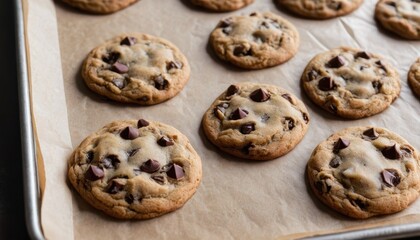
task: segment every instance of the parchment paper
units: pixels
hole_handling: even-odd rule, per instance
[[[330,20],[318,21],[301,19],[284,12],[270,0],[257,0],[254,4],[233,13],[210,13],[191,7],[186,0],[143,0],[122,11],[109,15],[101,16],[82,13],[59,2],[44,0],[30,0],[28,4],[28,32],[33,90],[33,106],[40,144],[45,163],[46,185],[42,203],[42,224],[45,235],[50,239],[273,239],[283,236],[289,238],[322,232],[341,231],[348,228],[354,229],[377,225],[416,221],[420,220],[420,200],[411,205],[408,209],[397,214],[360,221],[353,220],[336,213],[313,198],[304,176],[307,161],[315,146],[334,132],[346,127],[362,125],[374,125],[387,128],[400,134],[419,150],[419,114],[420,101],[413,94],[407,84],[407,72],[410,66],[420,54],[420,43],[400,39],[379,30],[373,18],[374,1],[368,0],[355,12],[347,16]],[[122,119],[137,119],[141,117],[171,124],[187,136],[201,157],[203,164],[203,181],[194,197],[180,210],[155,219],[144,221],[121,221],[110,218],[86,204],[66,181],[67,160],[73,150],[86,136],[112,121]],[[217,96],[231,84],[246,81],[268,83],[278,85],[290,91],[302,99],[307,106],[311,117],[310,127],[302,142],[290,153],[273,161],[257,162],[244,161],[222,153],[207,141],[200,127],[202,115]],[[191,79],[181,93],[169,101],[150,107],[121,104],[110,101],[88,90],[80,75],[81,64],[89,51],[106,40],[124,32],[142,32],[166,38],[178,46],[187,57],[192,69]],[[362,48],[368,51],[380,54],[398,68],[402,82],[401,96],[385,112],[365,119],[349,121],[336,118],[313,104],[300,89],[299,82],[300,76],[308,61],[316,54],[343,45]],[[290,20],[299,30],[301,41],[298,54],[285,64],[264,70],[250,71],[239,69],[218,60],[208,46],[209,34],[221,18],[235,14],[247,14],[253,11],[271,11]]]

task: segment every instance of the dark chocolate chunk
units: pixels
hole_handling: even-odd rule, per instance
[[[371,128],[363,132],[363,137],[366,139],[374,140],[378,138],[379,136],[379,135],[375,130],[374,128]]]
[[[293,101],[290,95],[291,94],[282,94],[281,96],[287,100],[292,104],[293,104]]]
[[[137,125],[138,129],[139,128],[145,127],[149,125],[149,122],[143,119],[139,119]]]
[[[339,157],[337,156],[336,156],[330,161],[329,166],[333,168],[337,168],[341,163],[341,161]]]
[[[116,52],[112,52],[107,55],[103,57],[102,58],[103,61],[109,64],[113,64],[119,59],[120,55],[120,53]]]
[[[168,176],[169,177],[178,180],[184,177],[184,172],[182,167],[174,163],[170,165],[166,173]]]
[[[293,118],[290,117],[286,117],[285,119],[285,123],[288,129],[288,130],[292,130],[295,126],[295,122]]]
[[[397,170],[393,169],[386,169],[381,172],[381,176],[383,181],[388,187],[396,186],[400,183],[400,179],[401,180]]]
[[[358,58],[370,59],[370,57],[367,52],[363,51],[356,53],[355,57]]]
[[[345,65],[345,61],[343,57],[339,56],[337,56],[328,61],[327,66],[331,68],[339,68]]]
[[[132,194],[128,194],[125,198],[125,201],[130,204],[134,202],[134,196]]]
[[[118,182],[114,180],[113,180],[108,184],[107,188],[107,192],[111,194],[115,194],[119,192],[124,189],[124,185],[123,185]]]
[[[340,137],[334,145],[334,152],[338,152],[339,150],[347,148],[350,144],[350,142],[349,141],[342,138],[341,139]]]
[[[169,146],[174,145],[174,144],[173,140],[168,137],[164,136],[162,136],[157,142],[160,146],[165,147]]]
[[[243,134],[248,134],[255,130],[255,124],[253,123],[245,123],[247,124],[243,124],[240,129],[240,132]]]
[[[160,165],[158,161],[157,160],[149,159],[147,161],[143,163],[140,167],[140,170],[147,173],[153,173],[159,170],[160,169]]]
[[[373,81],[372,83],[372,87],[374,88],[376,93],[378,93],[380,90],[382,86],[382,83],[379,81]]]
[[[137,39],[133,37],[125,37],[120,43],[120,45],[126,45],[130,46],[134,45],[137,41]]]
[[[307,80],[310,81],[315,80],[318,76],[319,74],[314,70],[312,70],[308,72],[307,76]]]
[[[139,135],[138,130],[139,129],[129,126],[122,130],[120,134],[121,138],[128,140],[132,140],[137,138]]]
[[[239,88],[238,87],[234,85],[230,85],[227,90],[226,92],[226,96],[230,96],[236,94],[239,90]]]
[[[265,90],[261,88],[259,88],[251,93],[250,96],[251,99],[256,102],[264,102],[270,99],[270,94]]]
[[[261,121],[264,122],[268,121],[268,120],[270,117],[268,114],[264,113],[261,117]]]
[[[158,183],[162,185],[166,182],[165,181],[164,176],[160,175],[155,175],[150,177],[152,178],[152,179]]]
[[[256,147],[254,143],[253,145],[252,141],[251,143],[249,143],[242,148],[242,152],[247,155],[249,155],[251,150],[251,149]]]
[[[112,82],[117,88],[122,89],[126,86],[125,81],[124,79],[113,79]]]
[[[384,157],[389,158],[387,159],[395,160],[400,158],[401,156],[401,154],[398,149],[395,143],[394,145],[386,147],[381,151]]]
[[[153,78],[154,82],[155,88],[159,90],[164,90],[168,87],[169,83],[165,78],[160,75],[157,76]]]
[[[246,117],[247,116],[249,112],[246,110],[239,108],[238,108],[230,114],[229,119],[234,120],[242,119]]]
[[[111,70],[118,73],[122,74],[123,73],[127,73],[129,69],[128,66],[117,61],[113,65],[112,63],[112,67]]]
[[[141,148],[136,148],[138,149],[133,149],[127,152],[129,157],[131,157],[135,155],[140,149]]]
[[[302,111],[302,115],[304,120],[306,124],[309,122],[309,118],[307,114],[303,112]]]
[[[219,28],[224,28],[230,26],[232,23],[232,18],[225,18],[227,19],[223,19],[219,22],[218,27]]]
[[[329,77],[323,77],[323,78],[319,80],[318,84],[318,88],[323,91],[328,91],[333,90],[336,86],[335,82]]]
[[[104,173],[103,169],[99,167],[94,165],[90,165],[85,174],[85,178],[91,181],[95,181],[104,177]]]
[[[255,12],[253,12],[249,15],[252,16],[257,16],[257,13]]]
[[[167,63],[166,67],[167,71],[170,71],[172,69],[181,69],[183,65],[182,64],[182,63],[174,61],[171,61]]]
[[[89,151],[89,153],[88,151],[86,155],[87,159],[87,163],[91,163],[94,158],[94,152],[93,151]]]
[[[248,50],[245,46],[239,45],[234,48],[233,53],[236,56],[243,56],[252,55],[251,49]]]

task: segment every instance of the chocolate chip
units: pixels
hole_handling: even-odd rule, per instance
[[[269,25],[267,22],[263,21],[260,25],[260,29],[269,29],[270,26]]]
[[[234,111],[233,111],[229,117],[229,119],[234,120],[242,119],[246,117],[247,116],[249,112],[246,110],[239,108],[238,108]]]
[[[143,119],[139,119],[137,125],[138,128],[140,128],[144,127],[149,126],[149,122]]]
[[[371,128],[363,132],[363,137],[366,139],[374,140],[378,138],[379,136],[379,135],[375,130],[374,128]]]
[[[292,104],[293,104],[293,101],[290,95],[291,94],[282,94],[281,96],[287,100]]]
[[[226,93],[226,95],[227,97],[235,94],[239,91],[239,87],[238,87],[234,85],[230,85],[227,90]]]
[[[270,94],[265,90],[261,88],[259,88],[251,93],[250,96],[251,99],[256,102],[264,102],[270,99]]]
[[[336,156],[330,161],[329,166],[333,168],[337,168],[341,163],[341,161],[339,157],[337,156]]]
[[[365,202],[362,201],[364,200],[359,199],[355,199],[357,200],[351,201],[352,205],[357,206],[361,209],[367,209],[365,208],[369,205]]]
[[[122,89],[124,88],[126,84],[125,85],[125,80],[123,79],[113,79],[112,82],[117,88]]]
[[[169,61],[171,62],[167,63],[166,67],[167,71],[170,71],[172,69],[181,69],[183,65],[181,64],[183,63],[173,61]]]
[[[256,12],[252,12],[249,16],[257,16],[257,13]]]
[[[255,124],[253,123],[245,123],[247,124],[243,124],[240,129],[240,132],[243,134],[248,134],[255,130]]]
[[[336,86],[335,82],[329,77],[323,77],[318,83],[318,88],[323,91],[328,91],[333,90]]]
[[[312,70],[308,72],[307,76],[307,80],[310,81],[315,80],[318,76],[319,74],[314,70]]]
[[[396,3],[394,2],[386,2],[384,3],[393,7],[396,7]]]
[[[227,19],[223,19],[219,22],[218,27],[219,28],[224,28],[230,26],[232,23],[232,18],[225,18]]]
[[[155,175],[150,177],[152,178],[152,179],[158,183],[162,185],[166,182],[165,181],[164,176],[159,175]]]
[[[129,69],[128,66],[125,65],[117,61],[118,62],[115,62],[112,66],[111,70],[118,73],[122,74],[123,73],[127,73]]]
[[[339,68],[345,65],[345,61],[343,57],[339,56],[337,56],[328,61],[327,66],[331,68]]]
[[[328,5],[329,8],[336,10],[340,10],[342,6],[342,3],[341,2],[337,2],[333,0],[334,1],[331,1]]]
[[[381,151],[384,157],[389,158],[387,159],[395,160],[400,158],[402,156],[397,148],[396,144],[394,144],[394,145],[386,147]]]
[[[160,146],[165,147],[169,146],[174,145],[174,144],[173,140],[165,136],[162,136],[157,142]]]
[[[137,41],[137,39],[133,37],[125,37],[120,43],[120,45],[126,45],[130,46],[134,45]]]
[[[245,56],[252,55],[251,49],[248,50],[245,46],[239,45],[241,46],[236,46],[233,51],[233,54],[236,56]]]
[[[178,180],[184,177],[184,172],[182,167],[174,163],[170,165],[166,173],[171,178]]]
[[[303,112],[302,111],[302,115],[304,120],[306,124],[309,122],[309,118],[307,114]]]
[[[400,149],[403,156],[406,157],[411,157],[412,151],[411,149],[405,147],[401,147]]]
[[[401,180],[397,170],[393,169],[386,169],[381,172],[381,176],[383,181],[388,187],[396,186],[400,183],[400,179]]]
[[[85,178],[91,181],[95,181],[104,177],[104,171],[99,167],[94,165],[90,165],[85,174]]]
[[[334,145],[334,152],[338,152],[339,150],[347,148],[350,144],[351,143],[347,140],[341,138],[340,137]]]
[[[266,122],[270,117],[268,114],[264,113],[261,117],[261,121],[264,122]]]
[[[111,194],[115,194],[121,191],[122,189],[123,191],[124,186],[125,185],[123,185],[118,182],[114,180],[113,180],[108,184],[107,188],[107,192]]]
[[[315,187],[319,192],[323,193],[327,193],[331,190],[331,186],[324,181],[320,180],[316,182],[315,183]]]
[[[128,194],[125,198],[125,201],[130,204],[134,202],[134,196],[132,194]]]
[[[158,161],[157,160],[149,159],[147,161],[143,163],[140,167],[140,170],[147,173],[153,173],[159,170],[160,169],[160,165]]]
[[[334,104],[331,103],[328,108],[329,108],[330,111],[334,113],[336,113],[338,109],[337,108]]]
[[[113,64],[119,59],[120,55],[120,53],[116,52],[112,52],[107,55],[103,57],[102,58],[103,61],[109,64]]]
[[[164,90],[168,87],[169,83],[165,78],[160,75],[153,77],[155,88],[159,90]]]
[[[114,155],[109,155],[105,157],[100,161],[102,166],[106,168],[107,169],[114,168],[118,168],[118,167],[120,163],[120,159],[119,161],[118,156]]]
[[[225,119],[224,118],[224,114],[226,110],[229,106],[229,104],[227,103],[222,103],[218,105],[214,108],[214,113],[216,117],[217,117],[221,120]]]
[[[128,157],[131,157],[135,155],[140,149],[141,148],[136,148],[138,149],[133,149],[127,152],[128,153]]]
[[[292,130],[295,126],[295,122],[294,119],[290,117],[286,117],[285,120],[286,125],[288,129],[288,130]]]
[[[386,72],[387,72],[387,69],[386,68],[380,60],[376,61],[375,64],[377,64],[379,68]]]
[[[93,151],[89,151],[89,153],[88,151],[86,155],[87,159],[87,163],[91,163],[94,158],[94,152]]]
[[[143,102],[149,101],[149,97],[145,96],[144,96],[140,98],[137,98],[138,101],[145,101]]]
[[[371,59],[370,58],[370,56],[368,55],[369,54],[363,51],[360,52],[357,52],[355,56],[357,58]]]
[[[120,136],[124,139],[128,140],[132,140],[138,137],[139,136],[138,129],[130,126],[127,127],[121,131]]]
[[[373,81],[372,83],[372,87],[374,88],[376,93],[378,93],[380,90],[382,86],[382,83],[379,81]]]
[[[255,148],[255,144],[251,143],[249,143],[243,147],[241,151],[245,154],[248,155],[249,155],[252,148]]]

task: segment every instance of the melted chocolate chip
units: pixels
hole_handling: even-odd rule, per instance
[[[136,148],[138,149],[133,149],[127,152],[129,158],[130,157],[131,157],[135,155],[140,149],[141,148]]]
[[[315,80],[318,76],[319,74],[314,70],[312,70],[308,72],[307,76],[307,80],[310,81]]]
[[[178,180],[183,178],[184,176],[185,175],[182,167],[174,163],[170,165],[166,173],[168,176],[169,177]]]
[[[342,2],[337,2],[333,0],[334,1],[332,1],[327,5],[330,9],[339,10],[342,8]]]
[[[90,165],[85,174],[85,178],[88,180],[93,181],[97,181],[95,180],[102,179],[104,176],[104,170],[99,167],[94,165]]]
[[[137,138],[139,135],[138,130],[139,129],[129,126],[122,130],[120,134],[121,138],[128,140],[132,140]]]
[[[261,88],[259,88],[251,93],[250,96],[251,99],[256,102],[264,102],[270,99],[270,94],[265,90]]]
[[[330,161],[329,166],[333,168],[337,168],[341,163],[341,161],[339,157],[337,156],[336,156]]]
[[[357,206],[361,209],[366,209],[367,205],[368,206],[366,202],[362,202],[364,201],[360,199],[355,199],[357,200],[351,201],[352,205]]]
[[[397,170],[393,169],[386,169],[382,171],[381,174],[382,179],[386,186],[390,187],[395,186],[396,186],[400,183],[400,179],[401,180]]]
[[[378,138],[379,136],[379,135],[375,130],[374,128],[371,128],[363,132],[363,136],[365,139],[374,140]]]
[[[125,201],[130,204],[134,202],[134,196],[132,194],[128,194],[125,198]]]
[[[164,176],[159,175],[155,175],[150,177],[152,178],[152,179],[158,183],[162,185],[166,182],[165,181]]]
[[[181,64],[183,63],[172,61],[171,61],[167,63],[166,67],[167,71],[170,71],[172,69],[181,69],[183,65]]]
[[[288,130],[292,130],[295,126],[295,122],[293,118],[290,117],[286,117],[285,119],[285,123],[288,129]]]
[[[243,124],[240,129],[240,132],[243,134],[248,134],[255,130],[255,124],[253,123],[245,123],[247,124]]]
[[[174,144],[173,140],[165,136],[162,136],[157,142],[160,146],[165,147],[169,146],[174,145]]]
[[[386,2],[384,3],[390,6],[395,7],[396,7],[396,3],[394,2]]]
[[[342,138],[339,138],[335,144],[334,145],[334,152],[337,152],[348,147],[350,144],[350,142],[349,141]]]
[[[115,194],[121,191],[122,189],[123,191],[124,186],[125,185],[123,185],[118,182],[114,180],[113,180],[108,184],[107,188],[107,192],[111,194]]]
[[[291,94],[282,94],[281,96],[287,100],[292,104],[293,104],[293,101],[290,95]]]
[[[411,149],[405,147],[401,147],[400,149],[403,156],[406,157],[411,157],[412,151]]]
[[[112,82],[117,88],[122,89],[126,86],[125,81],[124,79],[113,79]]]
[[[268,114],[264,113],[261,117],[261,121],[263,122],[267,122],[270,117]]]
[[[123,73],[127,73],[129,69],[128,66],[117,61],[113,64],[112,65],[111,70],[118,73],[122,74]]]
[[[247,116],[249,112],[246,110],[239,108],[238,108],[234,111],[233,111],[229,117],[229,119],[234,120],[242,119],[246,117]]]
[[[256,12],[252,12],[249,16],[257,16],[257,13]]]
[[[88,151],[86,155],[87,161],[87,163],[91,163],[94,158],[94,152],[93,151],[89,151],[89,153]]]
[[[168,87],[169,83],[165,78],[160,75],[153,77],[155,88],[159,90],[164,90]]]
[[[375,64],[377,64],[379,68],[383,70],[385,72],[387,72],[387,69],[386,68],[380,60],[376,61]]]
[[[120,55],[120,53],[116,52],[112,52],[107,55],[103,57],[102,58],[103,61],[109,64],[113,64],[119,59]]]
[[[333,90],[336,86],[335,82],[329,77],[323,77],[323,78],[319,80],[318,84],[318,88],[323,91],[328,91]]]
[[[120,163],[120,159],[119,161],[118,156],[114,155],[109,155],[105,157],[100,161],[102,166],[106,168],[107,169],[114,168],[118,168],[118,167]]]
[[[334,113],[338,112],[337,111],[337,107],[333,104],[331,103],[329,106],[329,110]]]
[[[243,147],[241,151],[245,154],[248,155],[249,155],[252,148],[255,148],[255,144],[251,143],[249,143]]]
[[[309,118],[307,114],[303,112],[302,111],[302,116],[306,124],[309,122]]]
[[[228,18],[221,20],[218,25],[219,28],[224,28],[230,26],[232,23],[232,18]]]
[[[331,186],[324,181],[320,180],[316,182],[315,183],[315,187],[319,192],[323,193],[327,193],[331,190]]]
[[[331,68],[339,68],[345,65],[345,61],[343,57],[339,56],[337,56],[328,61],[327,66]]]
[[[143,163],[140,167],[140,170],[147,173],[153,173],[159,170],[160,168],[160,164],[157,160],[149,159],[147,161]]]
[[[230,85],[227,90],[226,93],[227,98],[229,96],[231,96],[235,94],[239,91],[239,87],[238,87],[234,85]]]
[[[134,45],[137,41],[137,39],[133,37],[125,37],[120,43],[120,45],[125,45],[130,46]]]
[[[236,56],[247,56],[252,55],[251,49],[248,50],[245,46],[239,45],[241,46],[236,46],[233,51],[233,54]]]
[[[382,88],[382,83],[379,81],[373,81],[372,83],[372,87],[374,88],[376,93],[380,92],[381,86]]]
[[[144,127],[149,126],[149,122],[143,119],[139,119],[137,125],[138,128],[140,128]]]
[[[357,52],[355,56],[355,58],[359,58],[370,59],[370,58],[369,54],[363,51],[359,52]]]
[[[214,113],[216,117],[217,117],[221,120],[225,119],[224,118],[224,114],[226,110],[229,106],[229,104],[227,103],[222,103],[218,105],[214,108]]]
[[[386,147],[381,151],[384,157],[385,157],[392,160],[396,160],[400,158],[401,156],[401,154],[398,149],[395,143],[394,145]]]

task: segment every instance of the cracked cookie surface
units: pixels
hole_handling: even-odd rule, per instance
[[[307,130],[310,118],[306,108],[302,102],[291,93],[274,85],[251,83],[237,83],[231,86],[216,99],[204,115],[202,120],[204,132],[210,141],[222,150],[228,153],[241,158],[255,160],[267,160],[276,158],[289,152],[301,141]]]
[[[249,15],[237,16],[232,16],[221,20],[211,34],[210,39],[211,44],[218,57],[235,65],[247,69],[258,69],[265,68],[281,64],[294,56],[298,50],[299,42],[299,35],[296,29],[290,22],[283,18],[270,12],[261,13],[255,12]]]
[[[342,130],[332,135],[326,140],[320,143],[313,152],[308,162],[307,171],[309,182],[314,194],[325,204],[344,215],[360,219],[367,218],[377,215],[389,214],[401,211],[418,198],[420,187],[419,164],[420,159],[417,150],[401,137],[387,129],[369,126],[367,127],[353,127]]]
[[[420,97],[420,56],[416,61],[416,62],[412,64],[408,73],[408,82],[410,85],[415,94]]]
[[[138,1],[140,0],[61,0],[72,6],[88,12],[100,14],[107,14],[115,12],[125,8]]]
[[[352,12],[358,8],[363,2],[363,0],[276,0],[279,5],[283,6],[292,12],[301,16],[309,18],[318,19],[325,19],[332,18],[348,14]]]
[[[69,160],[68,178],[73,186],[86,201],[96,208],[114,217],[124,219],[146,219],[156,217],[181,208],[194,194],[201,180],[202,172],[200,158],[185,136],[173,127],[157,122],[147,121],[141,118],[139,121],[131,120],[113,122],[87,137],[75,150]]]
[[[420,40],[420,0],[381,0],[376,4],[375,13],[375,17],[384,28],[404,38],[414,40]]]
[[[347,47],[342,47],[316,55],[309,63],[306,67],[302,75],[301,79],[304,90],[313,102],[332,113],[345,118],[356,119],[370,116],[383,111],[399,96],[401,86],[399,75],[396,69],[377,55],[360,50]]]
[[[242,8],[254,2],[254,0],[190,0],[190,2],[196,5],[207,9],[213,11],[221,12],[232,11]]]
[[[142,105],[150,105],[159,103],[167,100],[173,97],[181,91],[189,79],[190,73],[190,68],[186,58],[177,47],[168,41],[161,38],[145,34],[137,33],[131,33],[118,36],[97,47],[90,52],[83,64],[82,75],[87,86],[93,91],[116,101],[127,103],[134,103]]]

